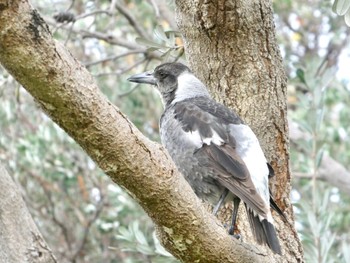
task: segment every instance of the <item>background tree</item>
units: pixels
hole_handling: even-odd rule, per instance
[[[20,184],[27,204],[46,239],[61,262],[122,262],[149,261],[170,262],[169,255],[161,248],[152,234],[152,225],[148,218],[126,194],[108,180],[74,142],[40,112],[31,98],[4,70],[0,76],[2,102],[0,106],[1,131],[0,142],[0,157]],[[312,103],[325,79],[313,73],[322,65],[322,76],[334,76],[340,54],[345,54],[348,32],[342,21],[332,16],[329,5],[315,1],[306,6],[304,2],[275,1],[275,8],[278,37],[290,81],[288,98],[292,123],[292,161],[294,173],[299,179],[295,181],[294,200],[303,205],[297,210],[298,227],[306,246],[307,261],[328,262],[332,259],[346,262],[349,241],[344,233],[349,221],[349,201],[346,192],[338,192],[339,186],[347,190],[349,173],[340,163],[348,164],[348,114],[345,106],[349,97],[345,82],[338,82],[329,77],[323,98],[316,108]],[[55,37],[64,42],[74,55],[87,66],[97,79],[99,86],[112,102],[128,115],[141,131],[149,137],[157,140],[158,119],[161,109],[157,94],[150,88],[141,86],[131,92],[130,85],[125,79],[132,71],[139,72],[160,63],[160,59],[180,59],[183,51],[182,40],[176,32],[165,35],[160,25],[166,30],[177,29],[172,15],[174,4],[159,1],[143,2],[93,1],[63,2],[38,1],[33,3],[49,24]],[[237,3],[234,7],[226,6],[231,13],[217,12],[216,7],[204,3],[195,13],[201,22],[192,28],[188,27],[186,53],[192,68],[211,88],[218,99],[238,109],[247,122],[251,124],[261,139],[266,153],[279,171],[274,192],[282,206],[288,206],[288,189],[278,187],[288,178],[288,171],[281,171],[287,159],[279,164],[269,148],[276,144],[269,139],[270,133],[263,133],[261,127],[273,130],[272,123],[278,123],[278,119],[266,120],[267,125],[260,121],[265,119],[263,112],[249,107],[258,96],[240,96],[240,90],[259,88],[255,94],[262,94],[265,87],[259,85],[260,81],[269,87],[274,78],[280,78],[280,88],[284,86],[283,73],[263,79],[266,72],[255,78],[243,65],[255,66],[263,72],[266,68],[279,69],[278,56],[261,60],[248,56],[253,51],[263,54],[268,54],[264,48],[276,48],[272,43],[257,43],[238,37],[245,27],[245,19],[252,14],[261,13],[257,5],[247,9],[247,4]],[[319,106],[326,109],[317,134],[307,125],[318,116]],[[265,20],[263,27],[272,27],[271,18],[252,16],[256,29]],[[226,48],[232,48],[232,53],[219,52],[211,60],[194,52],[199,50],[205,54]],[[263,36],[273,40],[273,34],[267,35],[248,27],[252,39],[258,39]],[[233,25],[237,27],[237,34],[230,34],[224,31]],[[318,178],[333,183],[336,187],[318,182]],[[268,13],[268,6],[263,4],[262,9],[262,15]],[[204,44],[198,47],[195,38],[200,37]],[[343,181],[333,180],[337,174],[342,174]],[[228,25],[219,24],[229,18],[233,18]],[[314,195],[310,187],[319,190],[320,195]],[[322,229],[325,231],[312,233],[309,229]],[[221,37],[222,43],[214,41],[215,37]],[[278,127],[283,130],[286,126],[281,122]],[[208,64],[210,71],[202,66]],[[226,77],[232,73],[236,78]],[[187,3],[178,1],[179,6]],[[234,58],[236,67],[231,66]],[[268,65],[272,60],[276,65]],[[334,160],[341,162],[334,165]]]

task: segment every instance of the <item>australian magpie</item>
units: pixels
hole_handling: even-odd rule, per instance
[[[266,244],[276,253],[281,254],[281,249],[273,223],[273,219],[270,210],[270,196],[268,184],[268,180],[271,168],[268,164],[256,136],[235,112],[212,99],[205,85],[197,78],[193,74],[188,67],[180,63],[166,63],[160,65],[152,72],[146,72],[131,76],[128,80],[132,82],[155,85],[160,92],[165,108],[160,120],[160,133],[162,143],[168,151],[179,170],[185,177],[194,190],[198,197],[215,205],[214,210],[215,215],[223,202],[234,200],[234,209],[232,217],[232,223],[229,233],[233,235],[240,199],[244,202],[247,212],[251,228],[256,239],[259,244]]]

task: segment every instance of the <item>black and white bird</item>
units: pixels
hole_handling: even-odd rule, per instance
[[[161,94],[165,108],[160,121],[160,133],[162,143],[168,151],[180,172],[184,175],[198,197],[215,205],[214,210],[215,215],[224,201],[234,201],[234,209],[232,217],[232,223],[229,233],[233,235],[240,200],[244,202],[248,214],[249,222],[256,240],[260,244],[267,244],[276,253],[281,254],[281,249],[273,223],[273,219],[270,210],[270,206],[275,206],[275,202],[270,203],[270,197],[268,181],[272,168],[268,166],[266,159],[256,136],[235,112],[212,99],[206,87],[199,79],[194,76],[188,67],[180,63],[167,63],[159,65],[153,72],[146,72],[131,76],[128,80],[132,82],[155,85]]]

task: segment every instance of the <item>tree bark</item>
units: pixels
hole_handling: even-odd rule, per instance
[[[34,222],[16,185],[0,162],[0,184],[1,188],[0,193],[0,263],[16,263],[20,262],[41,263],[55,263],[57,262],[50,249],[45,242]]]
[[[199,0],[195,1],[183,0],[177,0],[177,20],[185,41],[186,56],[194,72],[210,89],[215,98],[235,110],[251,127],[258,137],[267,158],[274,168],[276,176],[272,179],[270,184],[274,197],[278,204],[287,215],[289,220],[288,225],[275,216],[279,237],[283,248],[284,262],[302,262],[302,247],[294,226],[294,219],[293,210],[289,196],[291,188],[291,177],[289,163],[289,147],[286,100],[287,93],[286,78],[279,49],[276,42],[272,8],[272,2],[267,0],[237,1],[220,0],[210,1]],[[243,225],[242,229],[249,229],[246,223],[246,218],[242,217],[239,222]],[[244,231],[244,237],[252,241],[251,233]]]

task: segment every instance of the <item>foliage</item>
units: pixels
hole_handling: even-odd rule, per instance
[[[291,113],[292,118],[299,124],[305,135],[306,136],[297,143],[297,149],[292,147],[292,152],[294,159],[293,168],[310,175],[311,178],[300,180],[294,189],[298,189],[298,197],[295,204],[297,214],[299,230],[304,246],[306,262],[347,262],[346,252],[350,246],[350,239],[343,234],[349,223],[350,209],[349,201],[349,196],[339,192],[336,188],[317,180],[317,173],[324,154],[328,154],[334,150],[330,145],[335,146],[333,138],[327,136],[330,127],[337,128],[332,119],[329,115],[334,115],[328,107],[334,91],[338,89],[343,90],[344,87],[335,81],[331,82],[334,78],[333,69],[326,70],[322,76],[315,76],[315,71],[318,67],[317,63],[310,63],[308,68],[304,71],[299,68],[298,80],[294,80],[303,92],[303,94],[298,94],[298,105],[295,110]],[[326,122],[330,122],[326,129]]]
[[[332,8],[333,12],[340,16],[344,16],[344,20],[348,27],[349,25],[350,27],[350,1],[348,0],[335,0]]]
[[[303,242],[306,262],[349,262],[348,252],[350,247],[350,239],[344,233],[348,232],[350,213],[350,197],[348,193],[341,192],[335,187],[325,182],[318,181],[319,168],[324,155],[329,155],[344,164],[348,164],[350,151],[349,128],[349,111],[348,107],[350,91],[348,85],[347,75],[341,73],[342,57],[349,51],[346,49],[349,37],[348,31],[337,17],[330,13],[331,7],[323,2],[315,1],[307,5],[302,1],[289,2],[288,9],[283,9],[287,6],[286,2],[281,2],[281,7],[275,3],[278,15],[278,27],[283,29],[280,39],[287,69],[290,78],[289,89],[289,116],[293,122],[297,124],[304,136],[297,141],[293,141],[291,145],[291,158],[293,174],[295,175],[293,197],[296,214],[297,227]]]

